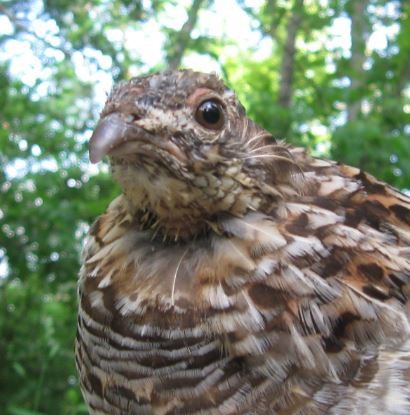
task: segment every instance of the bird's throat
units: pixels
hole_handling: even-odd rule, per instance
[[[257,210],[261,206],[262,200],[258,194],[258,188],[252,180],[244,175],[238,174],[230,176],[228,171],[210,172],[201,176],[195,176],[190,180],[185,180],[175,176],[171,177],[169,173],[157,168],[155,172],[147,168],[136,169],[135,167],[119,165],[113,168],[114,177],[121,185],[127,204],[128,211],[140,228],[144,230],[150,230],[155,238],[178,241],[196,238],[213,231],[218,232],[218,222],[221,217],[231,216],[242,217],[249,212]]]
[[[213,221],[202,218],[199,216],[193,216],[191,211],[184,214],[181,211],[179,215],[166,215],[158,216],[157,213],[147,209],[133,210],[133,216],[135,224],[142,231],[149,231],[152,235],[152,239],[161,240],[165,242],[184,242],[184,241],[197,239],[206,236],[213,230],[217,230],[217,224],[213,225]]]

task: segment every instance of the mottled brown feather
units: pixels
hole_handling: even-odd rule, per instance
[[[304,414],[410,414],[410,348],[409,331],[410,259],[410,198],[357,168],[313,158],[305,150],[274,141],[269,134],[249,120],[234,94],[215,76],[183,70],[134,79],[120,84],[112,92],[101,115],[102,122],[113,114],[123,137],[109,136],[116,144],[103,150],[110,155],[113,174],[124,190],[91,227],[84,250],[79,285],[79,319],[76,346],[76,360],[83,392],[91,414]],[[222,103],[224,122],[220,129],[207,130],[195,120],[196,105],[206,89],[206,97]],[[91,139],[91,148],[101,139],[100,132]]]

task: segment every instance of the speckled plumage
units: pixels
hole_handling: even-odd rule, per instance
[[[358,169],[309,156],[305,150],[274,141],[269,134],[249,120],[234,94],[214,76],[187,71],[176,71],[132,80],[118,85],[110,95],[90,145],[90,157],[96,162],[109,153],[114,178],[119,181],[124,191],[93,224],[85,246],[79,284],[79,312],[76,358],[83,394],[92,414],[250,414],[347,415],[384,414],[405,415],[410,413],[410,347],[409,332],[410,254],[410,198]],[[196,121],[197,105],[209,99],[219,102],[225,117],[219,129],[208,129]]]

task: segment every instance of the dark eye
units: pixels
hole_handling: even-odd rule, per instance
[[[209,99],[202,102],[198,107],[195,114],[195,118],[200,124],[206,128],[211,129],[219,129],[223,126],[224,120],[224,115],[222,106],[217,100]]]

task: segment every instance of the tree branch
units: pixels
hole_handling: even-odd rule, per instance
[[[168,65],[169,69],[173,70],[178,68],[181,64],[184,53],[188,47],[191,39],[191,34],[196,24],[199,12],[205,0],[193,0],[192,6],[188,12],[188,17],[181,29],[178,33],[175,39],[174,44],[168,56]]]
[[[44,45],[55,50],[58,50],[64,53],[67,58],[71,57],[71,51],[61,45],[59,46],[55,46],[45,39],[44,37],[40,36],[34,31],[30,29],[22,23],[20,19],[13,15],[4,5],[0,4],[0,13],[6,16],[10,21],[15,29],[16,33],[20,32],[32,37],[39,41]]]
[[[350,71],[350,88],[349,101],[347,111],[347,118],[349,122],[357,120],[360,116],[362,103],[361,99],[355,98],[357,92],[363,85],[365,72],[363,68],[366,58],[365,52],[367,37],[365,12],[368,4],[368,0],[362,1],[352,1],[350,5],[351,31],[351,48]]]
[[[301,11],[304,5],[303,0],[295,0],[295,1],[291,16],[288,23],[287,30],[287,38],[285,43],[280,74],[280,86],[278,100],[279,105],[285,108],[289,108],[291,102],[293,85],[296,47],[296,37],[302,20]]]

